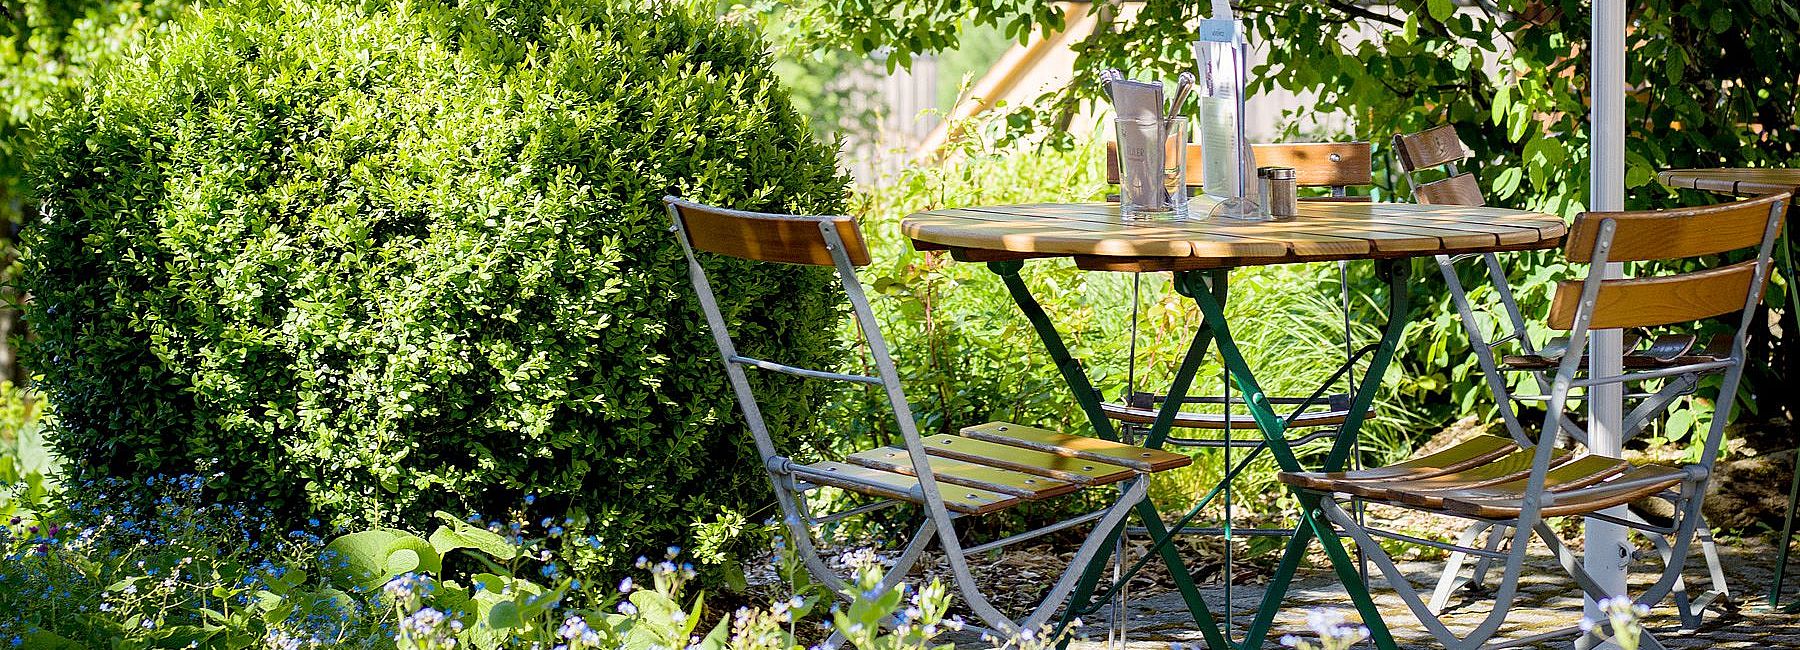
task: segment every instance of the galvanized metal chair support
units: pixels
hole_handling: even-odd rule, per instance
[[[664,200],[688,264],[689,277],[732,388],[770,480],[795,550],[810,573],[840,595],[847,583],[821,557],[811,535],[812,526],[906,503],[921,507],[923,519],[881,584],[888,589],[899,583],[933,540],[941,547],[963,601],[989,628],[1007,635],[1044,626],[1072,595],[1071,610],[1084,607],[1093,587],[1092,560],[1103,559],[1129,515],[1135,513],[1160,522],[1146,498],[1149,474],[1191,463],[1185,456],[1086,439],[1005,423],[965,428],[963,437],[941,436],[925,439],[919,434],[888,349],[854,269],[869,260],[854,220],[848,217],[805,217],[725,210],[668,197]],[[754,260],[824,266],[835,270],[877,369],[873,377],[794,367],[740,355],[695,250]],[[744,368],[753,368],[811,379],[843,381],[882,387],[904,446],[852,454],[850,464],[831,462],[802,464],[780,453],[770,434]],[[1093,527],[1068,567],[1032,612],[1016,622],[995,608],[975,583],[966,555],[990,550],[1089,522]],[[1019,501],[1065,494],[1083,485],[1117,484],[1118,498],[1106,507],[1021,534],[966,548],[954,525],[957,519],[996,511]],[[816,518],[806,503],[807,493],[822,486],[831,486],[886,499]],[[1176,556],[1171,567],[1180,577],[1187,574]]]
[[[1550,368],[1507,368],[1496,359],[1494,350],[1509,343],[1518,346],[1523,357],[1539,354],[1513,294],[1506,269],[1494,252],[1454,256],[1437,255],[1434,259],[1445,282],[1490,394],[1496,396],[1496,409],[1510,436],[1524,444],[1529,436],[1520,421],[1514,402],[1547,400],[1552,383]],[[1415,134],[1396,134],[1392,142],[1410,191],[1419,203],[1483,206],[1486,201],[1473,174],[1460,171],[1457,165],[1467,158],[1467,150],[1452,125],[1443,125]],[[1479,257],[1505,318],[1501,337],[1488,342],[1457,270],[1457,263]],[[1630,393],[1626,398],[1643,400],[1626,416],[1622,439],[1631,439],[1678,398],[1691,394],[1698,386],[1698,377],[1676,377],[1655,393]],[[1431,602],[1431,611],[1440,612],[1456,589],[1482,587],[1492,563],[1489,558],[1479,558],[1468,577],[1459,574],[1468,554],[1452,551]],[[1538,386],[1539,395],[1502,397],[1510,394],[1503,371],[1528,373]],[[1498,525],[1475,524],[1462,535],[1467,538],[1489,532],[1488,549],[1505,544],[1506,528]],[[1561,417],[1562,434],[1585,446],[1587,433],[1573,418]],[[1419,184],[1418,173],[1431,168],[1442,169],[1445,179]],[[1710,551],[1706,559],[1715,574],[1724,575],[1716,554]],[[1727,591],[1722,579],[1714,583],[1723,594]]]
[[[1547,518],[1577,516],[1604,519],[1651,537],[1664,566],[1658,580],[1633,600],[1650,606],[1672,596],[1685,626],[1698,625],[1702,609],[1721,594],[1688,595],[1683,577],[1691,542],[1698,539],[1710,557],[1710,536],[1702,534],[1701,505],[1745,365],[1745,339],[1767,277],[1785,194],[1736,204],[1674,212],[1586,213],[1577,218],[1567,249],[1570,260],[1597,269],[1578,282],[1568,280],[1558,287],[1549,325],[1570,331],[1570,350],[1585,349],[1590,329],[1665,325],[1730,314],[1738,317],[1729,357],[1600,377],[1583,376],[1583,356],[1569,353],[1560,359],[1551,385],[1549,407],[1535,441],[1480,440],[1423,460],[1356,473],[1282,471],[1280,480],[1296,490],[1306,508],[1304,525],[1322,540],[1340,576],[1350,573],[1349,559],[1330,552],[1339,530],[1366,551],[1404,603],[1439,642],[1455,650],[1480,647],[1497,632],[1516,598],[1531,535],[1545,542],[1580,589],[1596,600],[1612,596],[1589,576],[1546,523]],[[1699,463],[1676,468],[1634,464],[1590,454],[1577,456],[1558,449],[1553,441],[1564,430],[1561,416],[1574,389],[1717,373],[1724,377]],[[1361,526],[1337,501],[1351,493],[1393,505],[1467,519],[1476,525],[1505,530],[1506,548],[1473,546],[1477,532],[1466,532],[1455,546],[1463,553],[1496,561],[1502,566],[1491,612],[1463,635],[1449,629],[1374,538],[1397,536]],[[1653,278],[1609,279],[1600,271],[1609,262],[1715,255],[1745,248],[1757,250],[1754,259],[1699,272]],[[1305,549],[1289,546],[1254,629],[1272,615],[1286,584],[1286,573]],[[1651,522],[1620,507],[1647,497],[1669,500],[1675,513],[1668,523]],[[1379,648],[1396,647],[1377,611],[1362,612]],[[1366,585],[1345,581],[1354,602],[1368,600]],[[1661,644],[1646,631],[1642,647],[1661,648]],[[1723,575],[1714,567],[1709,578],[1722,587]]]

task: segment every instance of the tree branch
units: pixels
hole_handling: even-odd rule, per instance
[[[1339,0],[1332,0],[1326,4],[1332,8],[1352,16],[1386,24],[1396,27],[1405,27],[1405,22],[1383,14],[1376,13],[1365,8]]]

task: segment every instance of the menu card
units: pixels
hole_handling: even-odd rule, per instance
[[[1213,0],[1213,17],[1201,20],[1194,51],[1199,74],[1196,92],[1199,110],[1198,137],[1202,151],[1202,179],[1204,193],[1216,198],[1247,199],[1251,195],[1249,183],[1254,176],[1255,163],[1244,133],[1244,94],[1247,64],[1247,43],[1230,7],[1229,0]]]

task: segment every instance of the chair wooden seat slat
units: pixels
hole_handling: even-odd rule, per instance
[[[1506,455],[1465,469],[1423,477],[1397,477],[1379,480],[1323,480],[1315,477],[1308,481],[1309,489],[1342,493],[1377,500],[1392,500],[1398,490],[1411,490],[1419,492],[1429,492],[1462,487],[1475,487],[1509,481],[1529,473],[1532,461],[1531,450],[1518,449]],[[1572,457],[1567,451],[1557,450],[1557,458],[1554,462],[1565,462]]]
[[[1158,414],[1158,409],[1132,407],[1117,403],[1102,403],[1101,409],[1109,418],[1126,423],[1147,425],[1154,422]],[[1348,416],[1348,410],[1321,410],[1302,413],[1289,424],[1289,428],[1304,428],[1341,425]],[[1178,428],[1217,430],[1226,429],[1226,419],[1223,413],[1197,413],[1184,411],[1177,414],[1174,426]],[[1254,429],[1255,425],[1249,416],[1240,414],[1231,418],[1232,429]],[[1375,412],[1371,408],[1368,415],[1373,416]]]
[[[1099,439],[1065,434],[1049,430],[1003,422],[991,422],[961,429],[963,436],[985,441],[1051,453],[1061,456],[1096,461],[1130,467],[1140,472],[1159,472],[1191,465],[1194,459],[1187,455]]]
[[[1657,465],[1639,465],[1619,475],[1612,480],[1583,487],[1559,492],[1542,508],[1543,516],[1556,517],[1586,514],[1650,497],[1681,484],[1687,475],[1683,470]],[[1521,511],[1523,495],[1516,490],[1503,495],[1490,492],[1446,495],[1443,508],[1451,512],[1489,519],[1503,519],[1517,517]]]
[[[840,488],[874,496],[898,499],[914,503],[923,503],[924,499],[917,477],[834,461],[824,461],[795,468],[795,475],[812,483]],[[1017,504],[1022,500],[1016,496],[966,486],[944,486],[940,491],[945,507],[955,512],[978,515],[996,512]]]
[[[1373,498],[1387,498],[1398,492],[1427,493],[1471,487],[1478,487],[1508,482],[1529,473],[1533,460],[1533,449],[1521,448],[1499,458],[1474,467],[1426,478],[1401,478],[1389,481],[1361,482],[1356,487],[1366,492]],[[1552,461],[1554,467],[1574,460],[1574,455],[1565,450],[1555,449]]]
[[[1518,475],[1510,479],[1486,480],[1473,480],[1462,486],[1442,485],[1433,486],[1401,485],[1393,486],[1389,500],[1395,503],[1430,509],[1443,508],[1444,499],[1451,497],[1466,498],[1501,498],[1521,494],[1526,487],[1526,475]],[[1546,473],[1545,489],[1551,493],[1571,490],[1599,483],[1618,475],[1631,467],[1627,461],[1595,455],[1587,455],[1550,467]]]
[[[1483,465],[1517,450],[1517,444],[1508,438],[1485,435],[1479,435],[1457,445],[1413,460],[1382,467],[1338,472],[1284,472],[1279,475],[1284,483],[1307,489],[1327,491],[1338,485],[1426,478],[1447,474]]]
[[[1086,459],[1075,458],[1027,448],[948,434],[925,437],[922,442],[928,454],[1068,481],[1087,486],[1105,485],[1138,475],[1138,471],[1126,466]]]
[[[945,457],[933,457],[928,460],[933,475],[943,482],[1008,494],[1027,500],[1038,500],[1063,495],[1080,489],[1081,485],[1073,482]],[[900,447],[884,447],[851,454],[846,458],[847,462],[872,469],[909,475],[914,475],[911,457],[905,449]]]

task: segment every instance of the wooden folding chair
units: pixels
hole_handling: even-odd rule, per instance
[[[812,527],[903,503],[921,507],[921,523],[882,584],[887,589],[898,583],[934,538],[939,542],[964,601],[990,628],[1009,635],[1044,625],[1075,588],[1080,575],[1133,508],[1145,500],[1150,474],[1190,465],[1187,455],[1071,435],[1001,421],[963,428],[960,435],[920,436],[894,365],[855,270],[871,261],[856,220],[847,216],[795,216],[726,210],[668,197],[664,200],[688,263],[689,276],[733,390],[799,555],[811,574],[840,594],[846,582],[821,559],[810,534]],[[877,369],[875,377],[798,367],[739,355],[696,251],[757,261],[834,267]],[[820,380],[836,380],[882,388],[904,444],[854,452],[843,459],[802,464],[780,453],[770,436],[744,369],[749,368]],[[1033,612],[1017,623],[996,609],[974,583],[966,557],[1086,523],[1094,525],[1067,568]],[[966,548],[953,525],[958,519],[987,515],[1020,505],[1104,486],[1116,486],[1119,496],[1111,505],[1024,533]],[[806,494],[826,485],[878,499],[874,503],[819,517],[806,505]]]
[[[1506,268],[1494,252],[1434,256],[1484,378],[1496,401],[1496,409],[1509,433],[1516,438],[1527,435],[1514,403],[1547,401],[1552,382],[1551,374],[1570,348],[1568,337],[1553,338],[1538,348],[1528,335],[1527,323],[1513,295]],[[1486,198],[1473,172],[1458,170],[1470,153],[1452,125],[1442,125],[1412,134],[1395,134],[1392,144],[1415,201],[1422,204],[1483,206]],[[1719,358],[1728,352],[1729,339],[1716,339],[1701,349],[1695,349],[1696,336],[1678,332],[1654,337],[1647,348],[1638,349],[1639,336],[1626,333],[1624,365],[1628,368],[1651,368],[1684,365],[1702,357]],[[1481,328],[1457,270],[1458,263],[1478,257],[1482,261],[1489,282],[1504,313],[1503,334],[1490,342]],[[1441,611],[1456,590],[1465,586],[1481,588],[1491,565],[1489,558],[1478,558],[1469,577],[1461,577],[1460,570],[1468,557],[1453,551],[1430,603],[1432,611]],[[1656,413],[1697,388],[1697,381],[1673,380],[1655,393],[1631,393],[1627,399],[1643,400],[1643,413]],[[1720,561],[1708,526],[1701,526],[1702,550],[1715,578],[1713,585],[1722,597],[1728,594]],[[1529,372],[1539,388],[1538,394],[1506,398],[1508,381],[1502,372]],[[1487,531],[1487,550],[1498,550],[1506,538],[1506,531],[1479,522],[1463,533],[1464,540],[1474,540]],[[1586,444],[1586,431],[1571,418],[1562,419],[1563,434]],[[1649,419],[1636,418],[1629,423],[1623,438],[1631,438]],[[1497,359],[1495,350],[1510,344],[1518,350]],[[1439,171],[1442,178],[1423,182],[1420,177]]]
[[[1546,518],[1578,516],[1600,519],[1634,529],[1652,540],[1664,564],[1660,578],[1634,601],[1649,606],[1672,594],[1685,626],[1697,625],[1704,599],[1690,599],[1682,580],[1689,547],[1702,525],[1701,506],[1745,365],[1745,337],[1762,295],[1787,193],[1732,204],[1668,211],[1583,213],[1577,217],[1564,250],[1568,262],[1590,265],[1587,277],[1561,282],[1555,291],[1547,326],[1569,332],[1569,350],[1585,349],[1590,330],[1666,326],[1733,314],[1738,318],[1729,350],[1721,357],[1699,356],[1652,368],[1631,369],[1614,376],[1588,377],[1580,354],[1565,354],[1558,360],[1550,387],[1548,409],[1536,436],[1481,436],[1444,451],[1388,467],[1356,471],[1279,473],[1279,481],[1301,489],[1307,523],[1318,535],[1348,535],[1371,558],[1410,609],[1440,642],[1452,649],[1479,647],[1499,629],[1516,596],[1531,533],[1547,544],[1579,587],[1596,601],[1612,596],[1594,581],[1546,523]],[[1581,451],[1555,448],[1572,390],[1611,384],[1695,381],[1708,374],[1722,374],[1722,384],[1698,463],[1677,467],[1632,462]],[[1492,611],[1465,636],[1448,629],[1376,540],[1375,536],[1451,549],[1504,564]],[[1350,496],[1484,523],[1507,532],[1508,551],[1470,546],[1470,537],[1451,545],[1360,525],[1336,500]],[[1754,248],[1750,258],[1701,271],[1662,276],[1606,279],[1606,263],[1712,257]],[[1603,511],[1647,498],[1667,500],[1675,515],[1662,523]],[[1665,411],[1668,403],[1645,402],[1626,417],[1637,426]],[[1394,648],[1384,622],[1367,620],[1381,648]],[[1365,584],[1345,585],[1359,598],[1367,597]],[[1641,638],[1646,647],[1662,647],[1647,631]],[[1503,387],[1497,398],[1510,399]]]

